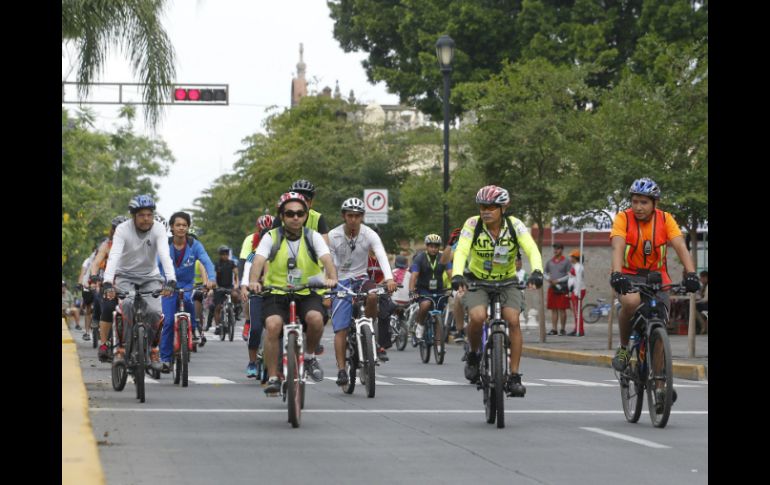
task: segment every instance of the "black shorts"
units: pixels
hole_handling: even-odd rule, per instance
[[[192,300],[194,301],[203,302],[204,291],[202,290],[194,290],[192,294]]]
[[[274,315],[279,315],[283,319],[284,325],[289,319],[289,298],[285,295],[270,295],[263,298],[262,313],[264,320]],[[307,329],[305,319],[307,313],[314,310],[324,315],[324,309],[321,296],[314,293],[307,295],[297,295],[296,299],[297,305],[297,315],[302,322],[303,329]]]
[[[225,302],[226,295],[231,293],[233,289],[231,288],[225,288],[221,287],[214,290],[214,296],[213,300],[214,302],[214,306],[217,306]]]
[[[88,290],[84,289],[81,293],[84,305],[92,305],[94,300],[94,295],[93,291]]]

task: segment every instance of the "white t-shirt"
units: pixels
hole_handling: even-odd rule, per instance
[[[580,298],[581,292],[585,287],[584,282],[584,269],[582,263],[574,263],[569,271],[568,286],[569,288],[573,288],[571,292],[576,296]]]
[[[346,235],[344,229],[345,225],[341,224],[333,229],[328,233],[330,251],[340,280],[367,276],[368,258],[370,248],[374,252],[384,276],[385,280],[394,279],[386,252],[379,236],[376,232],[364,224],[361,224],[359,234],[351,240]]]
[[[132,218],[117,226],[113,238],[113,242],[109,254],[104,276],[104,282],[112,282],[115,276],[144,280],[149,279],[162,279],[157,262],[159,258],[167,280],[176,280],[173,264],[169,254],[169,246],[166,231],[162,224],[154,223],[148,232],[137,231]]]
[[[94,258],[96,254],[96,251],[93,251],[84,261],[81,268],[83,275],[82,280],[81,278],[80,284],[87,288],[89,284],[88,282],[90,274],[90,267]]]

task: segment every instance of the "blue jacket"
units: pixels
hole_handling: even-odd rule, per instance
[[[184,254],[180,263],[180,257],[182,252],[175,249],[173,242],[173,238],[170,238],[169,247],[170,256],[174,265],[177,280],[176,287],[192,288],[194,283],[195,271],[195,261],[199,259],[205,268],[209,278],[213,278],[216,273],[214,266],[203,246],[199,240],[188,237],[188,242],[184,250]],[[159,264],[161,275],[163,271]]]

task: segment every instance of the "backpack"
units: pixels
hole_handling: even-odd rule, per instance
[[[505,220],[508,231],[512,236],[513,240],[517,253],[519,253],[519,246],[517,238],[516,233],[510,220],[510,216],[506,216]],[[472,241],[470,247],[471,249],[474,246],[483,229],[483,222],[479,216],[478,222],[475,227]]]
[[[311,233],[311,229],[303,226],[303,237],[310,256],[314,264],[318,264],[318,258],[312,242],[313,239]],[[277,237],[274,238],[268,259],[269,262],[273,262],[276,256],[284,237],[284,229],[282,225],[277,231]]]

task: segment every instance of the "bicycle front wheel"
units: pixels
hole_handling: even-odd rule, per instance
[[[297,335],[291,332],[288,336],[287,373],[285,377],[287,386],[288,419],[294,429],[300,426],[302,402],[302,389],[300,383],[298,354]]]
[[[375,365],[373,343],[373,335],[370,327],[366,325],[362,325],[362,337],[363,367],[363,375],[362,375],[368,398],[373,398],[375,395]]]
[[[345,369],[348,376],[348,383],[343,387],[343,391],[348,394],[352,394],[354,391],[356,383],[356,376],[358,363],[358,359],[354,335],[349,328],[349,330],[346,347]]]
[[[487,347],[482,358],[483,361],[480,364],[480,376],[483,392],[483,396],[485,407],[485,412],[486,422],[489,424],[495,423],[497,417],[496,410],[496,393],[490,377],[490,370],[492,366],[491,361],[491,348]]]
[[[432,339],[429,335],[424,335],[422,339],[419,339],[418,344],[419,345],[421,361],[424,363],[428,363],[430,359],[431,351],[430,347]],[[428,324],[426,324],[425,333],[428,333]]]
[[[505,362],[506,354],[504,344],[504,339],[505,335],[501,333],[494,333],[492,336],[492,361],[491,376],[494,387],[494,394],[497,428],[505,428],[504,402],[505,393],[504,390],[505,368]]]
[[[134,377],[136,389],[136,396],[139,401],[143,403],[145,402],[145,385],[146,355],[146,343],[147,341],[144,327],[140,326],[136,329],[135,360],[135,364]]]
[[[406,345],[408,338],[408,332],[406,327],[404,323],[400,317],[396,315],[391,315],[391,324],[395,338],[395,343],[397,351],[403,351]]]
[[[582,310],[582,314],[584,323],[596,323],[601,316],[601,311],[599,311],[597,305],[593,303],[590,303],[583,306]]]
[[[437,365],[443,364],[445,352],[445,329],[440,319],[440,315],[436,315],[434,321],[434,327],[433,352],[435,361]]]
[[[180,323],[179,329],[180,333],[180,363],[181,383],[182,387],[188,387],[188,370],[190,357],[190,353],[188,343],[189,321],[185,318],[183,318]]]
[[[230,306],[227,313],[228,321],[228,331],[229,341],[232,342],[234,338],[236,320],[234,314],[232,306]]]
[[[125,363],[118,362],[118,363],[112,362],[112,385],[115,391],[122,391],[126,385],[127,379],[127,369]]]
[[[651,420],[655,427],[662,428],[666,426],[671,411],[673,396],[673,382],[672,359],[669,339],[664,327],[660,326],[654,328],[650,335],[647,360],[649,375],[647,385],[648,406]]]

